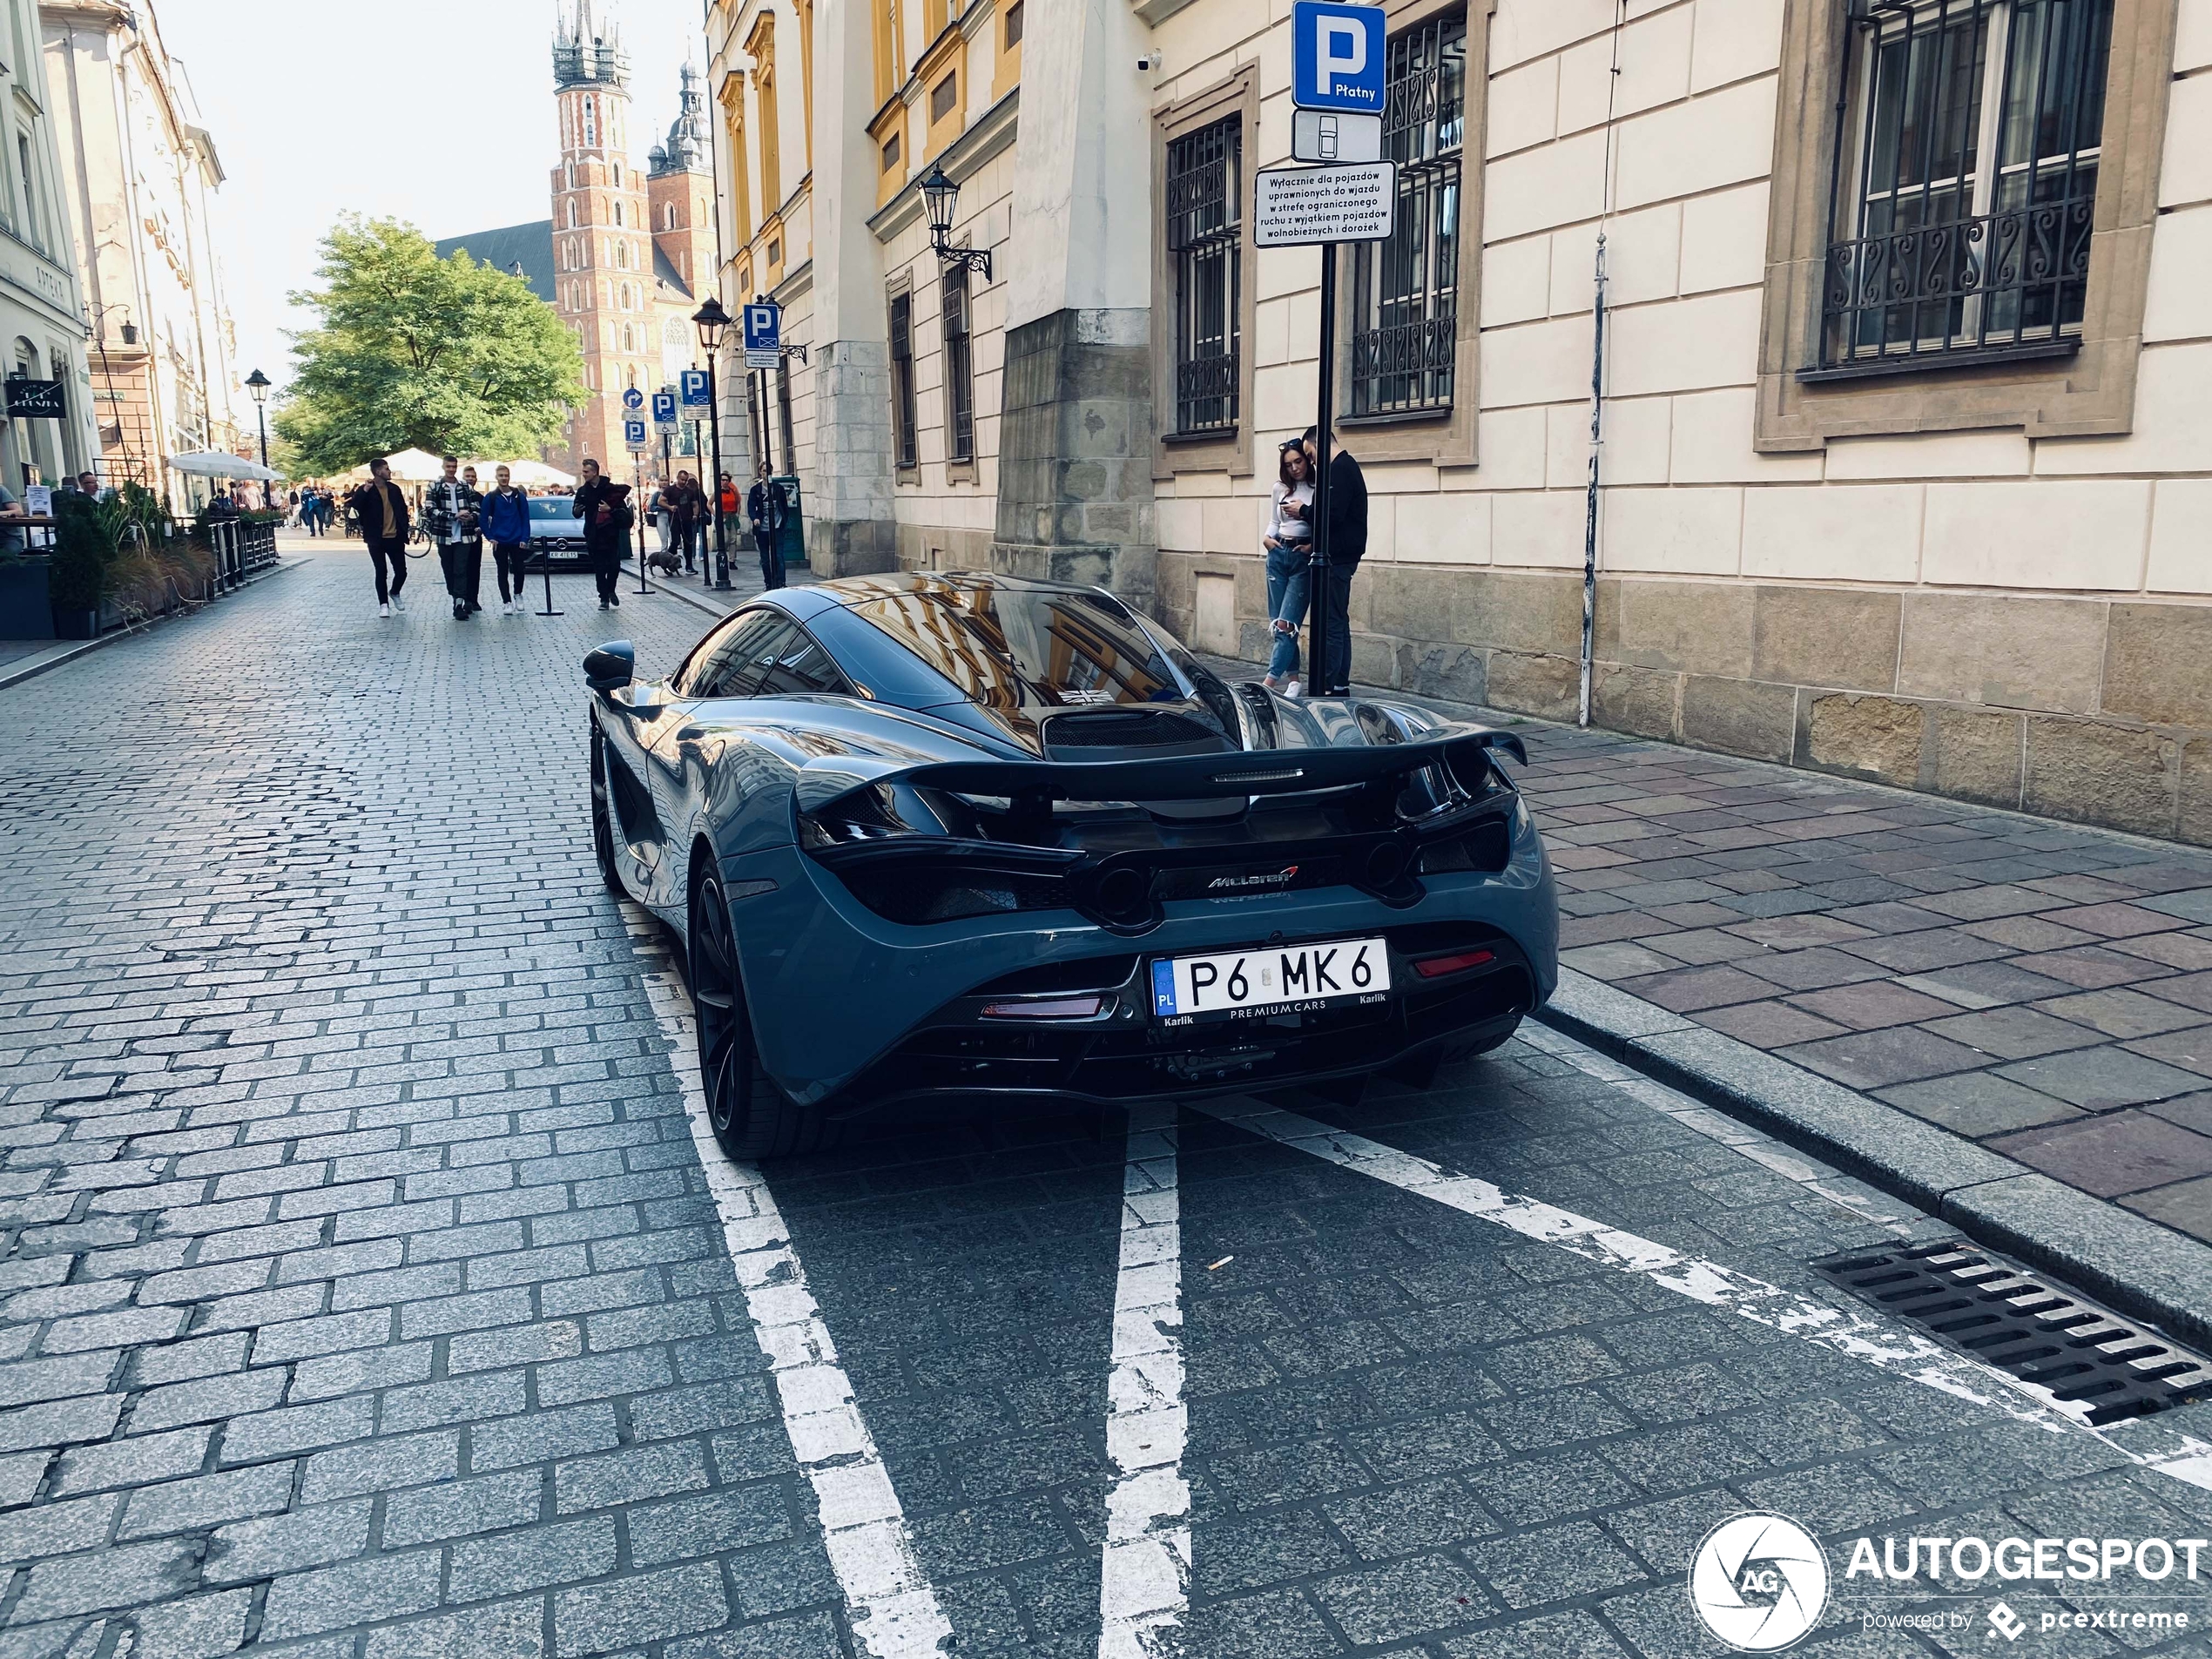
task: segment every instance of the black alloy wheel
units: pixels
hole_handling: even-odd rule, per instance
[[[595,860],[607,889],[619,898],[628,896],[618,870],[607,781],[604,738],[594,724],[590,743],[591,826]]]
[[[706,869],[694,879],[690,912],[689,977],[698,1029],[698,1059],[711,1127],[725,1155],[747,1161],[818,1150],[829,1143],[834,1128],[819,1113],[792,1102],[769,1076],[761,1062],[744,993],[727,895],[718,874]]]

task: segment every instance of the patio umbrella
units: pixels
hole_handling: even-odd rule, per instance
[[[166,457],[168,466],[190,475],[272,482],[281,479],[284,475],[230,453],[204,450]]]
[[[442,458],[411,447],[386,457],[395,480],[405,482],[434,482],[443,476]]]
[[[575,476],[543,462],[536,461],[496,462],[476,460],[465,463],[477,469],[480,483],[487,483],[494,478],[497,466],[505,465],[509,469],[510,482],[519,488],[572,488],[578,482]]]

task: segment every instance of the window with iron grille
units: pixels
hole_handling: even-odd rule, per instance
[[[1233,430],[1239,418],[1242,253],[1241,118],[1232,116],[1171,141],[1167,147],[1167,245],[1175,275],[1174,355],[1177,433],[1190,434]]]
[[[893,297],[890,303],[890,353],[896,464],[903,469],[918,465],[916,406],[912,337],[912,295],[903,293]]]
[[[948,265],[943,269],[942,315],[948,459],[969,462],[974,458],[974,396],[968,269],[963,266]]]
[[[1836,214],[1824,287],[1823,368],[2051,352],[2078,345],[2090,261],[2113,10],[2112,0],[1849,0],[1850,40],[1844,63],[1846,111],[1834,159]]]
[[[1453,400],[1458,332],[1460,208],[1467,98],[1467,24],[1464,13],[1434,17],[1388,43],[1383,156],[1399,165],[1394,233],[1384,243],[1362,245],[1355,257],[1352,348],[1352,411],[1356,415],[1449,410]]]

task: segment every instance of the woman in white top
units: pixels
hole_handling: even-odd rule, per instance
[[[1266,581],[1273,650],[1264,683],[1271,691],[1297,696],[1299,662],[1298,630],[1304,620],[1308,600],[1308,565],[1312,550],[1313,492],[1311,465],[1300,443],[1284,444],[1278,457],[1278,481],[1271,491],[1269,523],[1264,544],[1267,551]]]

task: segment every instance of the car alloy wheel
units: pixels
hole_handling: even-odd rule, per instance
[[[591,779],[590,783],[591,826],[595,859],[606,887],[617,897],[628,896],[618,870],[606,779],[606,761],[604,736],[594,725],[590,745]]]
[[[821,1116],[790,1100],[766,1073],[761,1062],[744,995],[727,896],[719,877],[709,870],[695,879],[690,914],[689,968],[698,1033],[698,1058],[711,1126],[720,1146],[732,1158],[750,1160],[819,1150],[828,1143],[833,1129]]]

